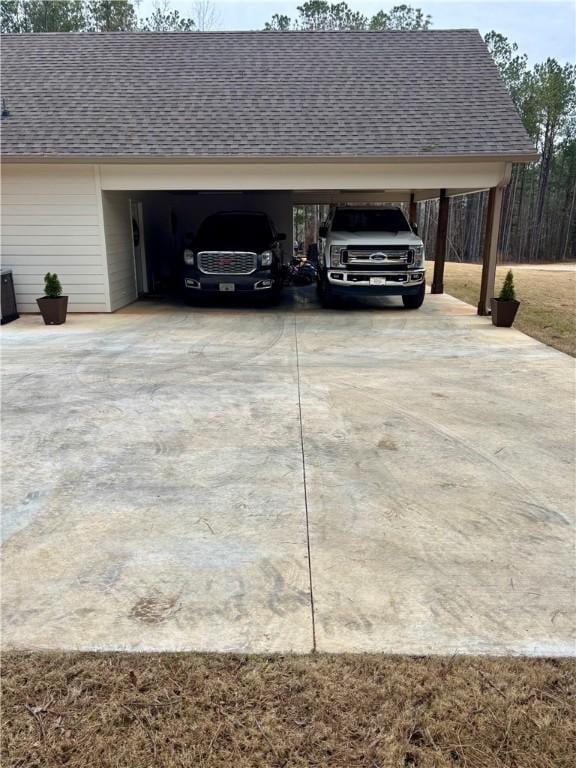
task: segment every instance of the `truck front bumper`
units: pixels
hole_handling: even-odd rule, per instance
[[[331,291],[346,296],[369,296],[414,295],[420,292],[425,281],[425,270],[414,270],[399,272],[384,272],[372,273],[333,269],[327,271],[327,282]]]

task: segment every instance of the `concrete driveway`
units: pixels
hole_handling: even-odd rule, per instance
[[[112,316],[72,315],[64,327],[45,327],[38,316],[27,316],[3,329],[3,645],[10,648],[123,649],[246,651],[380,651],[416,654],[455,652],[561,654],[574,653],[574,360],[514,330],[495,329],[468,306],[448,296],[429,296],[421,311],[404,311],[395,300],[382,307],[327,311],[317,307],[312,289],[290,293],[281,308],[268,310],[228,307],[198,309],[140,303]]]

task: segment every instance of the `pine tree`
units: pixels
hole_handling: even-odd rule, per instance
[[[513,274],[512,270],[508,270],[498,298],[502,301],[508,301],[515,300],[516,297],[513,279]]]
[[[137,29],[137,18],[133,2],[126,0],[89,0],[86,4],[88,20],[88,27],[89,31],[104,32],[133,31]]]

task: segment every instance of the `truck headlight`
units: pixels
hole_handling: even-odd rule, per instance
[[[412,266],[420,268],[424,266],[424,248],[422,245],[412,247],[413,257],[413,262]]]
[[[270,250],[266,250],[268,251],[265,251],[260,254],[261,258],[261,264],[263,267],[271,265],[273,260],[273,252]]]
[[[185,249],[184,252],[183,256],[184,260],[184,263],[188,265],[194,265],[194,253],[193,251],[189,249]]]
[[[343,250],[342,246],[331,245],[330,250],[330,267],[336,267],[340,266],[341,260],[341,251]]]

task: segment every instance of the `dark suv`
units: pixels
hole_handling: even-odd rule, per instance
[[[259,293],[274,298],[279,296],[282,286],[282,255],[280,242],[286,239],[286,235],[277,232],[271,220],[265,213],[257,212],[234,211],[212,214],[203,221],[195,237],[188,236],[184,245],[184,287],[188,296],[211,292]]]

